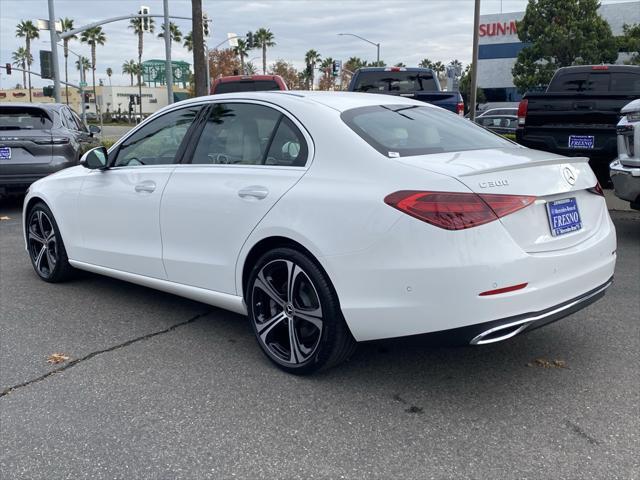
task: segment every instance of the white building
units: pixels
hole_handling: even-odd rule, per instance
[[[521,97],[513,83],[512,70],[519,52],[525,45],[518,39],[516,22],[523,19],[525,12],[513,12],[509,13],[482,15],[480,19],[479,40],[478,86],[483,89],[488,102],[499,102],[518,101]],[[623,31],[623,24],[629,24],[640,23],[640,2],[602,5],[599,10],[600,15],[608,22],[614,35],[621,35]],[[617,63],[622,63],[628,56],[621,53]]]

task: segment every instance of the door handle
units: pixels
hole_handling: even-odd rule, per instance
[[[151,181],[145,181],[135,186],[135,191],[141,193],[141,192],[152,193],[156,189],[156,185],[155,182]]]
[[[263,186],[249,186],[238,191],[238,195],[242,198],[253,198],[258,200],[263,199],[267,196],[269,192],[267,188]]]

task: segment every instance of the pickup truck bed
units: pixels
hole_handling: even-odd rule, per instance
[[[518,114],[519,120],[516,136],[517,142],[527,147],[570,156],[588,156],[592,167],[601,180],[608,182],[608,163],[617,156],[616,124],[619,120],[622,107],[640,95],[640,67],[624,66],[581,66],[558,69],[545,93],[527,93],[521,102]]]

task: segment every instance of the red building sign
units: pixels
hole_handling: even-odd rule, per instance
[[[496,22],[484,24],[479,24],[479,37],[491,36],[495,36],[514,35],[517,33],[517,24],[515,20],[507,22]]]

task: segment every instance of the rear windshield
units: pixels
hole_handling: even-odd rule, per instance
[[[374,148],[384,155],[391,157],[399,157],[470,150],[515,147],[513,143],[476,125],[470,121],[450,112],[435,108],[410,105],[382,105],[351,109],[342,113],[341,118],[348,126]]]
[[[272,80],[246,80],[248,81],[226,82],[220,82],[215,88],[214,94],[254,91],[261,91],[280,90],[279,84]]]
[[[439,90],[435,80],[431,72],[415,72],[399,71],[395,72],[387,71],[376,71],[374,72],[362,72],[358,74],[354,90],[360,92],[376,93],[383,92],[398,92],[400,93],[422,91],[429,91],[433,92]]]
[[[613,92],[621,92],[640,93],[640,73],[626,72],[618,72],[597,71],[593,72],[579,72],[562,74],[553,79],[548,89],[549,92],[598,92],[602,93]]]
[[[45,111],[41,109],[33,107],[25,107],[3,106],[0,109],[0,130],[42,130],[49,129],[53,126],[51,120]]]

